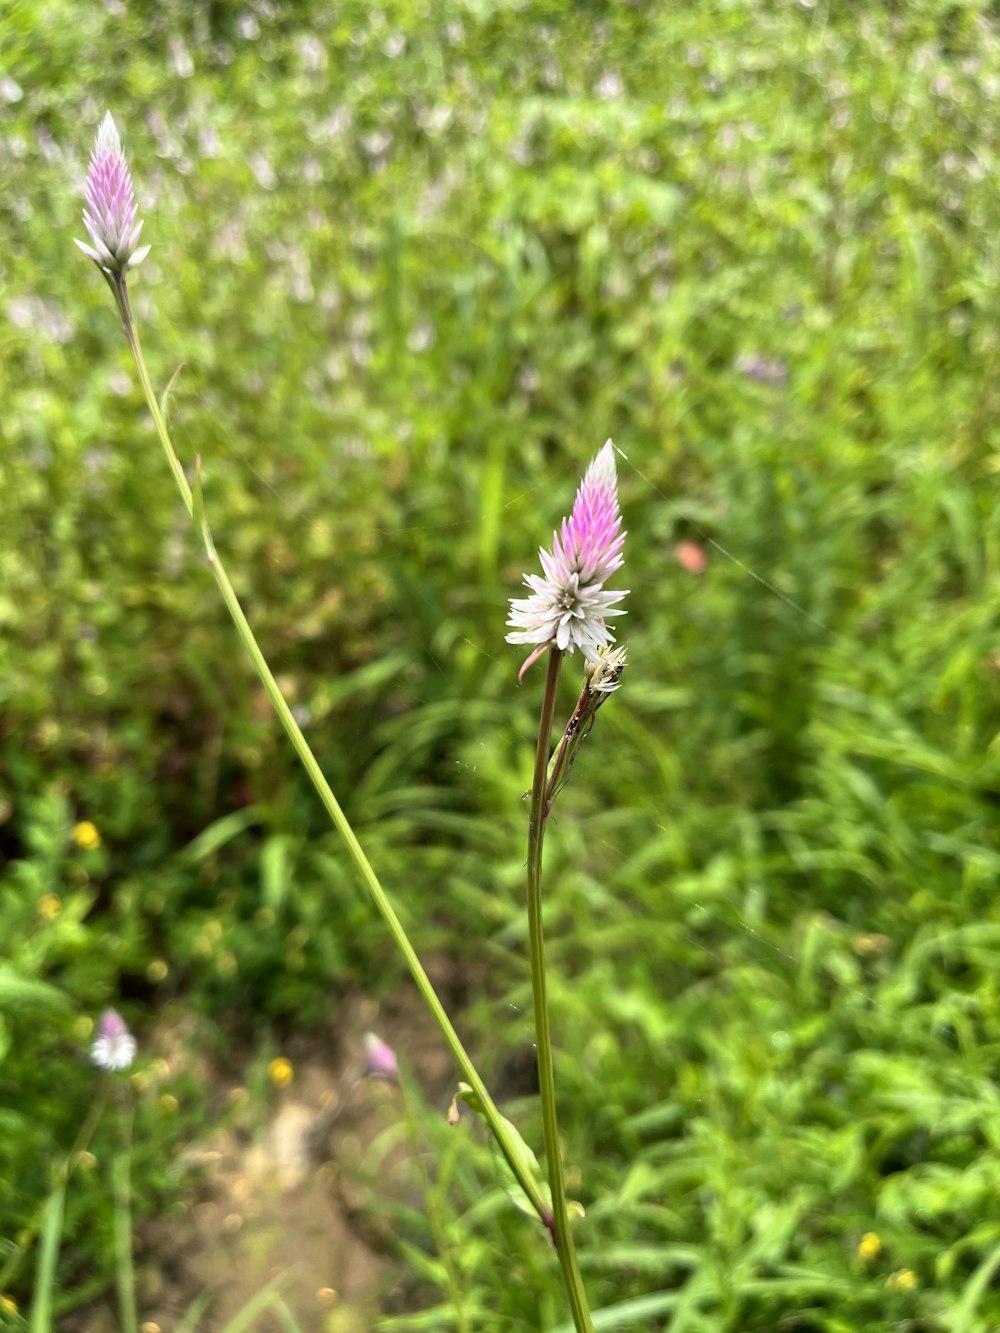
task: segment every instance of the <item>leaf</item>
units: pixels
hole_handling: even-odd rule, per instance
[[[0,964],[0,1005],[11,1004],[20,1004],[35,1005],[50,1008],[66,1008],[69,1004],[69,999],[61,990],[47,982],[23,977],[8,965]]]
[[[184,362],[180,362],[171,376],[161,396],[159,404],[160,412],[165,425],[169,425],[169,407],[175,385],[185,367]]]
[[[681,1294],[677,1290],[649,1294],[592,1312],[592,1322],[594,1333],[647,1325],[645,1321],[656,1315],[663,1314],[675,1308]],[[551,1333],[574,1333],[574,1326],[571,1321],[560,1325]]]
[[[285,1284],[288,1278],[288,1270],[281,1272],[255,1294],[225,1326],[221,1333],[244,1333],[252,1328],[258,1315],[270,1308],[281,1287]]]
[[[192,840],[180,853],[182,861],[189,864],[195,864],[212,855],[251,826],[261,821],[261,814],[257,807],[251,806],[227,815],[211,824]]]
[[[514,1124],[505,1117],[500,1116],[515,1154],[527,1173],[535,1178],[547,1207],[551,1207],[551,1195],[548,1185],[542,1178],[537,1157]],[[510,1199],[519,1210],[533,1217],[537,1216],[536,1210],[517,1181],[509,1165],[501,1155],[501,1169],[505,1178],[504,1187]],[[452,1104],[454,1108],[459,1101],[466,1103],[483,1122],[492,1135],[492,1131],[478,1095],[466,1082],[460,1082]]]
[[[999,1243],[973,1273],[966,1283],[960,1302],[951,1314],[948,1321],[951,1329],[956,1333],[964,1333],[971,1325],[971,1321],[994,1276],[1000,1269],[1000,1245]]]
[[[65,1182],[54,1190],[46,1204],[41,1236],[39,1265],[37,1272],[31,1311],[30,1333],[52,1333],[52,1308],[57,1264],[62,1232],[65,1196]]]
[[[287,835],[278,835],[269,837],[262,848],[260,866],[262,902],[277,913],[284,905],[290,881],[290,840]]]
[[[197,455],[195,466],[195,481],[192,491],[192,516],[195,528],[202,540],[210,562],[214,563],[216,559],[216,553],[205,513],[202,480],[202,467],[201,456]]]

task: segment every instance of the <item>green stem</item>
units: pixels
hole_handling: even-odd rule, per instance
[[[116,1265],[116,1277],[122,1333],[137,1333],[138,1325],[135,1297],[135,1285],[132,1252],[132,1235],[130,1194],[131,1110],[122,1106],[121,1111],[121,1142],[112,1162],[112,1173],[114,1204],[114,1238]]]
[[[30,1333],[53,1333],[52,1307],[63,1224],[66,1183],[64,1179],[50,1195],[45,1205],[42,1238],[31,1313]]]
[[[399,1081],[399,1096],[417,1171],[420,1178],[432,1237],[445,1270],[448,1288],[455,1314],[457,1333],[469,1333],[469,1326],[466,1319],[460,1279],[455,1267],[451,1248],[438,1204],[437,1190],[424,1164],[420,1140],[408,1090],[401,1075]]]
[[[507,1163],[541,1219],[546,1220],[547,1208],[538,1185],[519,1157],[516,1146],[479,1073],[465,1049],[365,853],[284,698],[256,640],[221,561],[213,548],[208,561],[220,593],[267,695],[295,751],[330,818],[342,838],[357,869],[465,1079],[478,1096],[491,1131]],[[117,282],[118,299],[124,327],[152,418],[180,494],[190,516],[194,519],[194,501],[191,489],[175,452],[148,375],[123,276]]]
[[[553,1056],[547,1001],[541,884],[542,856],[546,814],[545,803],[552,722],[563,653],[554,646],[549,651],[549,664],[541,713],[532,788],[527,861],[527,897],[531,971],[540,1093],[547,1168],[552,1200],[552,1222],[556,1247],[576,1330],[580,1333],[593,1333],[586,1295],[578,1266],[566,1208],[566,1195],[559,1141]]]

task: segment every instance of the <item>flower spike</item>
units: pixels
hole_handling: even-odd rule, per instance
[[[86,208],[82,215],[92,246],[77,240],[75,244],[110,278],[115,278],[138,265],[149,252],[150,246],[137,246],[143,225],[143,221],[136,221],[137,211],[131,177],[113,118],[108,111],[100,126],[90,160],[85,192]]]
[[[553,536],[551,551],[540,549],[543,575],[524,575],[524,584],[532,593],[531,597],[511,600],[509,643],[537,645],[519,672],[519,678],[551,645],[569,653],[578,647],[589,661],[597,662],[600,650],[615,642],[605,618],[625,614],[623,609],[611,609],[626,595],[626,591],[604,591],[604,582],[622,566],[624,541],[617,495],[617,479],[613,441],[609,439],[588,467],[574,502],[572,513]]]

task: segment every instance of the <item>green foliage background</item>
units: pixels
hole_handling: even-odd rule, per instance
[[[239,654],[153,438],[106,288],[72,245],[91,134],[109,105],[123,130],[152,252],[131,286],[155,382],[163,386],[181,361],[170,414],[182,456],[204,455],[211,525],[266,651],[420,950],[450,954],[473,980],[466,1023],[487,1066],[529,1035],[522,892],[524,809],[539,679],[514,689],[518,654],[503,643],[506,601],[570,501],[584,464],[609,434],[620,445],[629,598],[627,686],[602,713],[549,838],[547,894],[566,1159],[588,1214],[578,1233],[589,1289],[608,1329],[985,1332],[1000,1326],[1000,989],[997,523],[1000,31],[990,4],[589,3],[139,3],[6,0],[0,32],[0,856],[0,1232],[8,1245],[36,1209],[92,1098],[86,1016],[118,1002],[143,1038],[168,1000],[199,1012],[218,1043],[325,1021],[349,988],[389,991],[400,969]],[[451,1192],[474,1328],[553,1328],[565,1317],[553,1268],[529,1224],[502,1207],[489,1154],[470,1145]],[[96,1178],[71,1190],[61,1276],[64,1307],[108,1280],[108,1206]],[[137,1193],[149,1210],[177,1207],[185,1184],[169,1161],[178,1133],[153,1104],[142,1111]],[[418,1218],[408,1218],[416,1320],[384,1327],[449,1327]],[[708,555],[702,575],[685,572],[674,552],[687,539]],[[70,836],[76,820],[95,823],[103,845],[87,853]],[[536,1109],[525,1101],[517,1120],[537,1142]],[[866,1231],[882,1237],[877,1259],[856,1253]]]

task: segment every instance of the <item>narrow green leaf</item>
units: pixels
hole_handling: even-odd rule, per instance
[[[56,1269],[61,1241],[65,1196],[65,1182],[54,1190],[47,1203],[41,1232],[40,1255],[32,1304],[30,1324],[30,1333],[52,1333],[52,1316]]]
[[[66,1008],[70,1001],[61,990],[47,982],[21,976],[11,966],[0,964],[0,1005],[15,1004],[37,1005],[50,1008]]]
[[[202,479],[202,472],[201,455],[196,458],[195,469],[195,481],[192,490],[192,500],[193,506],[192,517],[195,528],[202,540],[210,561],[214,562],[216,558],[216,553],[205,513]]]
[[[258,1315],[271,1306],[276,1295],[287,1279],[289,1273],[285,1270],[279,1274],[251,1298],[233,1318],[226,1324],[220,1333],[242,1333],[250,1328]]]
[[[594,1333],[598,1333],[638,1326],[653,1316],[666,1313],[676,1307],[680,1294],[677,1290],[650,1294],[606,1307],[593,1313],[592,1318]],[[560,1325],[550,1333],[574,1333],[574,1327],[571,1321]]]
[[[163,392],[159,401],[160,411],[165,424],[169,425],[169,407],[175,384],[184,369],[184,362],[179,363],[169,380]]]
[[[973,1273],[965,1284],[960,1302],[949,1318],[949,1326],[956,1333],[962,1333],[971,1327],[972,1318],[994,1276],[1000,1269],[1000,1245],[999,1243]]]
[[[189,1306],[176,1330],[176,1333],[195,1333],[200,1325],[202,1316],[212,1303],[212,1294],[208,1292],[202,1292]]]
[[[261,853],[260,869],[261,883],[261,895],[263,904],[277,913],[283,907],[287,894],[290,878],[290,839],[285,835],[275,835],[266,840]]]
[[[257,807],[251,806],[227,815],[208,826],[180,851],[180,856],[185,863],[193,864],[205,859],[220,849],[247,829],[261,820],[261,814]]]

